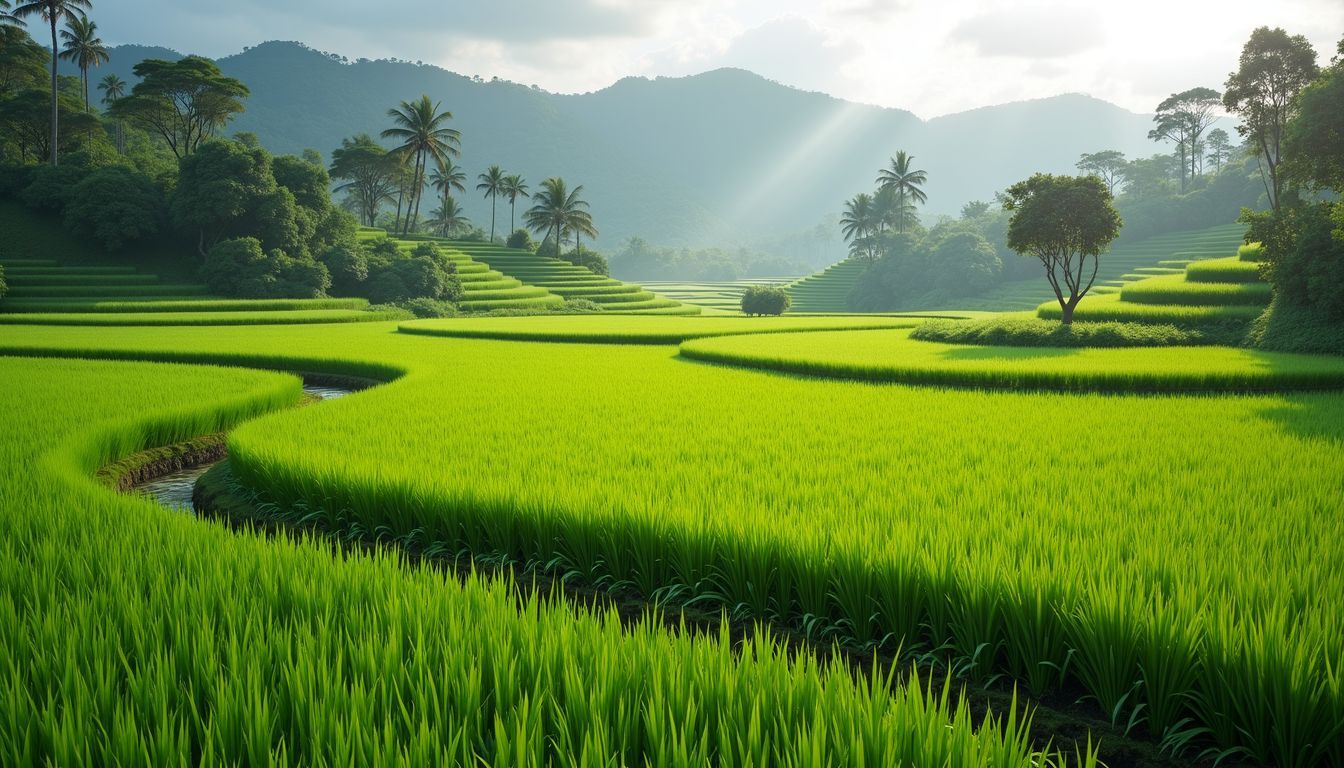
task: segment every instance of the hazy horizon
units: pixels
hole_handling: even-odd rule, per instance
[[[788,0],[641,2],[637,0],[510,0],[446,11],[425,0],[398,3],[399,13],[369,17],[368,5],[350,2],[268,4],[244,0],[224,8],[198,0],[130,0],[98,10],[99,28],[107,44],[153,45],[220,58],[269,40],[291,40],[356,59],[396,58],[430,64],[469,76],[498,77],[564,94],[598,91],[625,77],[689,76],[725,67],[744,69],[783,84],[853,102],[909,111],[924,119],[1001,104],[1075,93],[1090,96],[1138,113],[1149,113],[1165,95],[1199,85],[1220,89],[1242,44],[1256,25],[1282,26],[1311,40],[1325,61],[1344,29],[1344,4],[1329,0],[1285,0],[1268,9],[1245,2],[1164,2],[1144,0],[1117,11],[1082,2],[1017,2],[1009,4],[954,0],[931,7],[902,0],[834,0],[817,4]]]

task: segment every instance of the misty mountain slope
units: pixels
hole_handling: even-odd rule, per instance
[[[1134,156],[1169,150],[1146,139],[1152,118],[1079,94],[988,107],[923,121],[907,111],[858,104],[781,85],[744,70],[722,69],[684,78],[626,78],[593,94],[561,95],[503,81],[481,82],[436,67],[385,61],[340,62],[296,43],[270,42],[219,60],[224,71],[243,80],[253,93],[228,131],[254,131],[271,151],[291,154],[310,146],[328,154],[343,138],[362,131],[375,135],[388,125],[387,108],[425,93],[451,111],[464,140],[461,164],[471,179],[492,162],[523,175],[534,185],[552,174],[583,185],[602,233],[598,246],[610,250],[632,234],[666,245],[734,245],[806,230],[837,216],[845,199],[872,186],[877,171],[896,150],[908,150],[929,174],[927,215],[955,214],[967,200],[982,199],[1036,171],[1072,172],[1079,153],[1113,147]],[[112,50],[112,61],[92,74],[115,72],[130,80],[130,68],[145,55],[168,57],[166,49],[122,45]],[[471,189],[462,201],[473,223],[489,227],[489,204]],[[507,228],[508,208],[503,205],[498,229]]]

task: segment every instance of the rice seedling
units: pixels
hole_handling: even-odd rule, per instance
[[[1154,277],[1124,286],[1120,293],[1121,301],[1144,304],[1220,306],[1225,305],[1242,305],[1263,306],[1269,303],[1271,296],[1270,286],[1266,283],[1255,281],[1227,282],[1187,281],[1185,275],[1171,275]]]
[[[0,453],[0,755],[5,764],[245,764],[740,765],[795,761],[834,765],[1097,766],[1096,753],[1069,755],[1031,744],[1029,715],[1016,705],[976,722],[954,685],[882,668],[857,678],[847,668],[793,655],[766,631],[737,644],[728,637],[668,631],[650,616],[626,626],[613,611],[580,609],[471,575],[462,582],[385,550],[334,555],[325,541],[236,531],[168,511],[137,497],[116,495],[91,480],[92,469],[130,451],[228,427],[298,400],[300,381],[290,376],[241,370],[118,362],[0,358],[0,419],[6,426]]]
[[[0,325],[56,325],[121,326],[301,324],[314,323],[364,322],[390,319],[405,316],[397,312],[391,312],[344,309],[314,309],[308,310],[242,311],[200,311],[180,312],[158,311],[140,313],[132,312],[93,312],[47,313],[37,312],[0,314]]]
[[[1185,273],[1187,281],[1196,282],[1235,283],[1256,283],[1261,281],[1258,264],[1248,261],[1244,261],[1235,256],[1230,258],[1204,260],[1193,262],[1186,267]]]
[[[289,311],[331,309],[358,310],[368,308],[368,300],[357,298],[298,299],[221,299],[199,298],[125,300],[112,300],[56,298],[33,298],[21,300],[6,300],[5,310],[9,312],[34,312],[57,313],[88,312],[104,313],[117,312],[141,313],[158,312],[222,312],[245,311]]]

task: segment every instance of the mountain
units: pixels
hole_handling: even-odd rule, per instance
[[[745,70],[723,69],[688,77],[626,78],[593,93],[565,95],[507,82],[472,79],[432,66],[392,61],[348,61],[289,42],[268,42],[219,60],[222,69],[250,86],[247,109],[228,130],[255,132],[274,153],[296,153],[309,146],[328,154],[343,138],[359,132],[377,133],[387,125],[387,108],[425,93],[451,111],[464,140],[461,163],[471,176],[493,162],[536,182],[555,174],[584,186],[602,234],[598,246],[610,249],[630,235],[667,245],[736,245],[814,229],[819,222],[835,220],[845,199],[872,186],[877,171],[897,149],[906,149],[929,174],[927,214],[955,214],[968,199],[989,199],[994,192],[1037,171],[1070,172],[1080,153],[1114,147],[1133,157],[1162,150],[1146,138],[1152,118],[1079,94],[987,107],[925,121],[903,110],[857,104],[775,83]],[[132,66],[143,58],[178,56],[163,48],[121,46],[111,49],[112,61],[92,73],[95,78],[112,71],[133,83]],[[463,202],[472,221],[489,228],[489,203],[471,191]],[[499,230],[508,228],[508,207],[501,206]]]

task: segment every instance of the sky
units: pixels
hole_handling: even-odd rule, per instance
[[[782,83],[859,102],[905,109],[925,118],[994,104],[1075,92],[1089,94],[1137,112],[1150,112],[1166,95],[1200,85],[1220,89],[1253,27],[1267,25],[1306,35],[1326,61],[1344,32],[1344,0],[1035,0],[999,2],[984,0],[443,0],[228,0],[94,0],[91,14],[108,44],[144,43],[218,58],[267,40],[294,40],[353,59],[390,57],[435,64],[462,74],[501,78],[565,93],[595,91],[627,76],[689,75],[725,66],[745,68]]]

